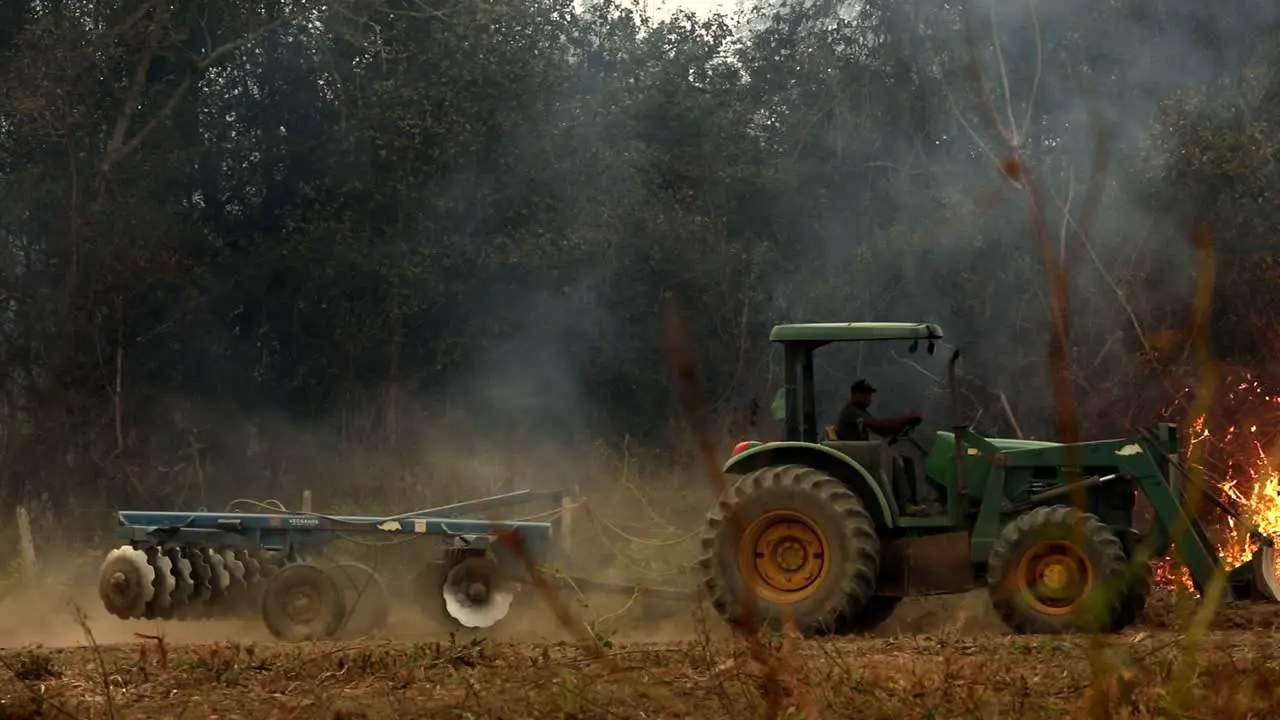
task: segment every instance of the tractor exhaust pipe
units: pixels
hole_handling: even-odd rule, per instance
[[[960,415],[960,397],[957,376],[957,366],[961,353],[959,348],[955,348],[948,363],[948,379],[955,446],[954,452],[955,490],[948,502],[948,513],[950,521],[956,527],[967,527],[967,490],[964,474],[964,460],[966,453],[964,445],[968,425],[961,422]]]

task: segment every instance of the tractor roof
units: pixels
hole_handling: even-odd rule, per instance
[[[771,331],[770,340],[774,342],[846,342],[892,340],[939,340],[944,337],[940,325],[929,323],[874,322],[851,322],[849,323],[810,323],[777,325]]]

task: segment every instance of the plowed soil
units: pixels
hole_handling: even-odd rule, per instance
[[[1010,636],[986,609],[985,596],[975,593],[957,598],[909,601],[872,637],[801,640],[776,638],[753,647],[692,606],[641,613],[635,606],[579,608],[567,629],[544,611],[512,613],[501,632],[450,635],[399,609],[388,637],[282,646],[253,622],[113,622],[92,611],[79,623],[66,612],[23,610],[7,602],[0,623],[0,643],[13,649],[0,652],[0,719],[44,717],[113,718],[675,718],[825,717],[836,718],[1065,718],[1111,710],[1116,718],[1276,718],[1280,696],[1280,607],[1246,606],[1223,609],[1197,641],[1182,632],[1194,608],[1159,597],[1141,626],[1096,644],[1082,638]]]

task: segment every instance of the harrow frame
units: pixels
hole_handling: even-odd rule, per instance
[[[563,559],[567,551],[558,540],[562,529],[562,516],[558,515],[548,522],[478,520],[460,515],[517,506],[546,499],[562,510],[567,496],[564,491],[537,491],[526,490],[389,516],[348,516],[299,511],[276,513],[210,512],[203,508],[195,512],[118,511],[117,536],[139,549],[172,545],[197,545],[209,547],[260,548],[272,555],[283,553],[290,558],[317,552],[346,534],[355,533],[412,535],[455,539],[457,547],[478,550],[488,549],[498,532],[510,532],[519,537],[523,550],[536,565]],[[523,572],[522,563],[516,563],[503,570]]]
[[[290,641],[325,639],[345,631],[374,632],[388,621],[390,602],[385,586],[374,571],[357,563],[333,563],[311,559],[331,543],[356,536],[399,536],[402,541],[431,537],[444,539],[439,558],[429,558],[412,583],[427,614],[450,615],[462,625],[485,628],[504,616],[513,598],[510,586],[530,582],[528,568],[569,562],[565,516],[567,492],[525,490],[389,516],[332,515],[306,511],[254,512],[165,511],[117,511],[117,535],[126,543],[109,554],[100,571],[99,594],[106,608],[119,618],[171,619],[210,618],[257,612],[275,637]],[[534,517],[553,515],[548,521],[475,519],[474,514],[547,501],[553,508]],[[459,607],[485,616],[470,623]],[[615,585],[606,589],[634,592],[634,585]],[[356,588],[351,573],[362,578]],[[365,619],[354,618],[361,606]]]

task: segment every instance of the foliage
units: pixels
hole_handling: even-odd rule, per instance
[[[800,2],[756,6],[735,19],[678,13],[662,20],[608,0],[579,7],[564,0],[320,0],[43,2],[15,0],[0,7],[0,371],[4,392],[0,503],[40,502],[57,514],[136,503],[180,505],[296,491],[289,478],[330,473],[337,456],[355,456],[369,475],[390,483],[423,459],[423,433],[464,413],[494,419],[467,429],[529,444],[614,442],[626,433],[658,446],[675,407],[660,345],[663,301],[678,297],[697,343],[703,384],[722,416],[773,396],[767,327],[778,320],[872,318],[938,320],[969,350],[966,412],[1011,433],[1000,394],[1029,433],[1049,432],[1044,276],[1021,207],[984,149],[995,144],[977,122],[961,6],[929,0],[909,4]],[[1142,0],[1079,12],[1031,3],[974,3],[967,13],[994,98],[1054,201],[1050,214],[1073,275],[1073,368],[1090,434],[1126,433],[1176,402],[1187,360],[1180,340],[1192,278],[1188,227],[1211,222],[1222,252],[1214,341],[1229,360],[1267,372],[1268,303],[1275,297],[1276,147],[1280,140],[1280,74],[1274,61],[1275,9],[1245,0],[1228,18],[1187,0]],[[886,406],[912,399],[942,416],[945,398],[927,368],[884,354],[828,361],[833,395],[859,371],[878,376]],[[1089,182],[1106,183],[1098,232],[1082,239],[1070,223]],[[1099,139],[1112,157],[1107,178],[1089,177]]]

